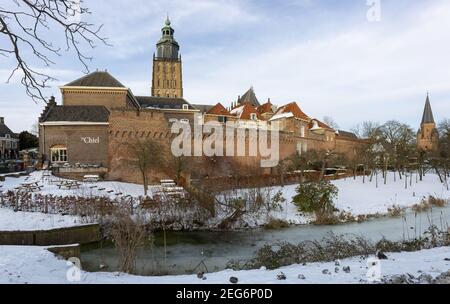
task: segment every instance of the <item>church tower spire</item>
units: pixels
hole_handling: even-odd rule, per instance
[[[427,152],[435,152],[438,148],[439,138],[439,134],[437,130],[436,125],[433,114],[430,101],[429,95],[427,92],[427,96],[426,100],[420,129],[419,129],[417,137],[417,141],[418,149]]]
[[[156,45],[156,53],[153,59],[153,69],[152,92],[152,96],[157,97],[183,98],[182,73],[182,62],[179,53],[180,46],[174,37],[175,30],[172,28],[169,16],[168,15],[161,30],[162,36]]]

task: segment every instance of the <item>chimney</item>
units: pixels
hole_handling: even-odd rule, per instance
[[[56,106],[56,101],[54,96],[51,96],[49,100],[48,105],[51,106],[51,107]]]
[[[4,117],[0,117],[0,124],[4,124]]]

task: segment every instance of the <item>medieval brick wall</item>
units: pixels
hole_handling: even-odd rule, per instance
[[[151,139],[159,142],[166,148],[166,154],[170,142],[171,134],[168,122],[161,111],[151,110],[136,111],[124,109],[111,111],[109,130],[109,140],[108,155],[109,171],[107,178],[113,180],[120,180],[128,182],[142,183],[141,171],[133,164],[133,158],[130,152],[130,147],[135,139],[142,140]],[[164,173],[165,168],[162,168],[161,172],[151,172],[155,182],[159,178],[167,177]]]

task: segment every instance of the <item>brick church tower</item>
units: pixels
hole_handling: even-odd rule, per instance
[[[427,152],[434,152],[438,150],[439,140],[439,135],[433,115],[429,98],[428,94],[427,96],[421,126],[418,132],[417,137],[417,141],[418,149]]]
[[[171,23],[168,16],[162,29],[162,37],[157,44],[157,51],[153,58],[153,69],[152,92],[152,97],[159,97],[182,98],[183,94],[182,65],[181,57],[179,54],[179,45],[174,38],[174,30],[171,26]]]

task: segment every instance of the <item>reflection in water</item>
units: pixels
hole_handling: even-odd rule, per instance
[[[330,226],[300,226],[279,230],[266,230],[231,232],[173,232],[167,234],[167,257],[165,261],[162,234],[157,234],[155,243],[147,246],[140,251],[136,268],[139,275],[191,274],[198,270],[211,272],[225,269],[227,262],[232,259],[238,260],[251,258],[257,249],[268,243],[273,243],[281,241],[296,243],[308,240],[320,240],[331,231],[337,234],[363,236],[373,241],[377,241],[384,237],[392,241],[398,241],[404,239],[410,239],[420,236],[431,225],[435,225],[439,228],[447,229],[450,218],[450,207],[436,208],[431,212],[418,214],[408,213],[405,217],[393,218],[384,217],[358,224],[354,223]],[[102,271],[117,271],[117,252],[111,244],[105,244],[91,248],[84,248],[82,254],[82,262],[84,270],[93,271],[99,271],[99,266],[104,264],[108,267]],[[204,265],[200,262],[204,261]]]

